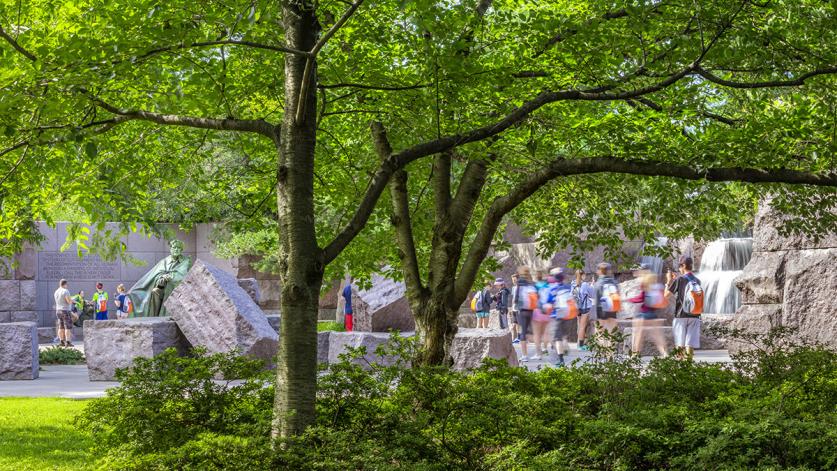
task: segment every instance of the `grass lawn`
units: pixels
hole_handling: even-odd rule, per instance
[[[94,460],[89,451],[92,443],[88,436],[79,432],[72,424],[73,418],[85,407],[86,401],[54,398],[0,398],[0,470],[71,470],[90,469]]]

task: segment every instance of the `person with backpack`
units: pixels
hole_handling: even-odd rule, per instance
[[[519,362],[526,362],[529,360],[528,353],[527,332],[532,320],[534,310],[537,309],[538,299],[537,291],[534,286],[530,281],[530,272],[528,268],[521,266],[518,270],[518,283],[515,296],[520,330],[519,331],[519,338],[522,355]]]
[[[103,290],[103,283],[99,282],[96,285],[97,291],[93,294],[92,299],[96,311],[95,320],[108,320],[108,302],[109,298],[108,293]]]
[[[679,258],[679,268],[680,276],[675,276],[673,272],[669,272],[665,294],[666,298],[675,297],[675,308],[673,324],[674,346],[680,350],[677,357],[684,358],[691,358],[695,349],[700,347],[701,321],[700,315],[703,309],[704,293],[699,280],[692,272],[693,266],[692,258],[684,255]]]
[[[503,278],[497,278],[494,283],[498,290],[493,297],[494,302],[499,315],[499,324],[501,329],[508,329],[508,319],[510,295],[510,290],[505,286],[505,282]]]
[[[661,329],[654,328],[662,325],[658,320],[658,311],[666,307],[667,301],[664,295],[664,286],[658,282],[657,275],[647,270],[639,271],[640,287],[640,293],[636,296],[626,300],[640,305],[640,312],[633,318],[632,333],[632,351],[636,354],[640,354],[643,343],[643,336],[647,332],[663,358],[667,355],[664,338]]]
[[[477,328],[488,328],[492,296],[491,290],[492,282],[490,281],[486,281],[483,289],[475,293],[473,300],[473,305],[477,320]]]
[[[571,285],[565,283],[563,274],[558,274],[553,277],[555,281],[554,285],[551,285],[550,300],[553,304],[552,308],[551,317],[555,318],[554,325],[553,342],[557,356],[556,367],[563,367],[565,364],[564,355],[568,353],[569,347],[569,336],[579,314],[578,306],[572,293]]]
[[[584,281],[584,272],[578,268],[575,273],[575,279],[571,284],[571,291],[579,311],[577,319],[578,325],[578,350],[585,351],[589,350],[588,346],[585,344],[587,335],[588,325],[594,300],[596,295],[594,285],[590,282]]]
[[[126,292],[124,284],[119,284],[117,287],[117,293],[115,297],[115,304],[117,308],[117,319],[127,319],[133,312],[133,302]]]
[[[617,318],[618,314],[621,309],[621,295],[619,287],[611,272],[611,265],[606,262],[600,262],[597,267],[598,278],[595,284],[596,333],[607,332],[611,334],[615,333],[617,328]],[[608,342],[600,342],[604,344]]]
[[[553,277],[546,278],[544,271],[538,271],[536,275],[535,288],[537,292],[537,305],[533,311],[532,320],[532,328],[535,345],[535,355],[529,358],[533,360],[540,360],[544,356],[548,355],[548,349],[549,341],[548,336],[549,330],[549,325],[554,321],[550,316],[550,312],[547,312],[544,305],[549,297],[550,289],[550,284],[554,285],[555,281]]]

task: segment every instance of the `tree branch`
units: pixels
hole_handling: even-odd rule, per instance
[[[328,263],[336,257],[361,230],[372,213],[378,199],[386,186],[389,179],[395,171],[420,158],[439,153],[469,143],[486,139],[497,135],[527,118],[531,113],[548,104],[559,101],[570,100],[591,101],[626,100],[659,91],[675,83],[692,71],[695,65],[691,64],[684,69],[653,85],[635,90],[617,93],[598,93],[581,90],[568,90],[557,92],[544,91],[539,94],[494,123],[474,129],[465,133],[447,136],[413,146],[400,152],[392,154],[382,162],[372,179],[357,209],[348,224],[324,249],[324,263]]]
[[[102,100],[83,90],[90,100],[97,106],[113,114],[132,120],[141,120],[148,121],[163,125],[190,127],[194,128],[257,133],[275,139],[275,126],[264,120],[246,120],[230,118],[220,119],[164,114],[139,110],[130,110],[122,109],[107,103]]]
[[[209,41],[190,43],[183,43],[176,45],[162,47],[150,50],[143,54],[137,57],[137,59],[144,59],[152,56],[158,54],[175,50],[228,45],[235,45],[278,52],[289,53],[308,57],[311,53],[304,51],[298,50],[288,47],[271,45],[241,40],[218,40],[216,41]]]
[[[23,55],[28,59],[33,62],[37,61],[37,57],[35,55],[24,48],[0,26],[0,36],[4,39],[16,50]]]
[[[837,74],[837,66],[830,66],[817,69],[803,74],[795,79],[787,80],[779,80],[756,82],[741,82],[723,79],[700,67],[695,67],[694,74],[702,77],[713,83],[727,87],[745,89],[773,88],[799,86],[803,86],[807,79],[821,75]]]
[[[492,203],[471,245],[456,282],[456,298],[465,300],[481,264],[489,250],[496,231],[504,216],[553,179],[565,176],[604,173],[615,173],[657,177],[670,177],[688,180],[704,180],[713,182],[734,181],[753,183],[779,183],[837,187],[837,172],[820,174],[781,168],[772,169],[744,168],[735,167],[698,169],[691,167],[666,163],[634,160],[626,160],[609,157],[575,159],[556,159],[547,166],[531,174],[504,196],[496,198]]]
[[[357,83],[345,82],[339,82],[341,83],[327,84],[318,83],[317,88],[323,89],[346,88],[353,88],[370,90],[389,91],[400,91],[425,88],[429,87],[431,84],[421,84],[401,86],[380,86]]]
[[[623,8],[618,10],[607,12],[600,17],[588,19],[580,28],[569,28],[566,30],[558,33],[548,40],[541,50],[535,53],[534,57],[536,58],[540,56],[553,46],[578,33],[582,29],[592,26],[594,22],[605,20],[609,20],[627,17],[628,13],[626,9]]]
[[[408,175],[403,169],[399,169],[394,174],[389,183],[392,203],[391,221],[395,229],[399,250],[399,255],[402,265],[408,290],[413,292],[411,298],[417,299],[424,289],[422,284],[413,234],[408,197]],[[386,160],[393,152],[387,136],[386,131],[380,122],[371,122],[371,131],[376,150],[381,160]]]
[[[351,4],[338,21],[317,41],[306,59],[305,67],[303,73],[299,94],[297,98],[297,105],[295,119],[295,123],[301,123],[305,114],[306,102],[306,98],[310,85],[313,68],[318,52],[324,47],[327,42],[346,22],[365,0],[357,0]]]

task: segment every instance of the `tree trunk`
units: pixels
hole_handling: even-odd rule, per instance
[[[285,105],[281,129],[275,140],[279,153],[277,196],[280,247],[279,264],[282,286],[281,308],[282,316],[274,412],[273,435],[286,437],[300,433],[315,420],[317,337],[316,333],[318,301],[324,269],[321,249],[317,245],[315,226],[313,191],[316,132],[316,102],[315,97],[316,65],[313,58],[292,54],[285,54]],[[319,31],[312,3],[300,1],[283,3],[285,39],[288,46],[298,50],[311,50],[315,45]],[[306,65],[309,69],[309,87],[302,86]],[[297,109],[301,103],[304,111],[297,117]],[[300,97],[301,90],[305,90],[304,96]]]
[[[441,293],[435,292],[421,302],[411,302],[411,308],[414,314],[416,323],[416,330],[421,342],[421,349],[414,360],[415,364],[434,365],[452,365],[453,361],[451,356],[450,347],[458,329],[458,308],[451,308],[448,301],[448,293]]]

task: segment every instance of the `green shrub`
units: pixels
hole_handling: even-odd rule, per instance
[[[268,437],[273,401],[273,387],[268,385],[268,376],[261,361],[242,358],[234,353],[209,355],[204,350],[196,349],[191,357],[179,357],[175,350],[170,349],[152,359],[138,358],[130,369],[120,370],[116,374],[120,385],[109,390],[106,397],[92,401],[76,421],[79,427],[93,434],[100,451],[112,451],[117,454],[136,455],[159,453],[183,446],[200,435],[206,433],[247,437]]]
[[[319,321],[317,327],[318,332],[329,331],[336,331],[341,332],[345,331],[345,327],[342,323],[331,321]]]
[[[42,364],[65,365],[73,365],[85,363],[85,358],[82,352],[73,348],[57,346],[52,346],[39,351],[39,363]]]
[[[197,373],[207,380],[213,378],[211,361],[233,362],[233,357],[151,360],[125,374],[122,388],[97,404],[93,422],[104,426],[107,469],[307,469],[319,470],[582,469],[835,469],[837,461],[837,354],[818,346],[768,348],[736,357],[733,365],[700,364],[672,359],[657,359],[648,364],[606,352],[595,356],[595,361],[568,368],[531,372],[493,360],[471,373],[455,373],[443,367],[408,367],[408,359],[415,355],[416,341],[393,336],[391,343],[376,352],[400,358],[394,366],[369,365],[351,361],[365,353],[363,349],[351,351],[319,377],[316,423],[303,435],[276,443],[275,452],[270,452],[268,427],[273,388],[257,386],[234,393],[227,389],[213,393],[219,409],[232,410],[222,423],[214,413],[188,414],[195,406],[192,394],[175,393]],[[127,422],[147,413],[144,426]],[[160,377],[160,381],[136,379],[137,375]],[[141,386],[143,394],[125,395]],[[178,375],[164,372],[174,367]]]

